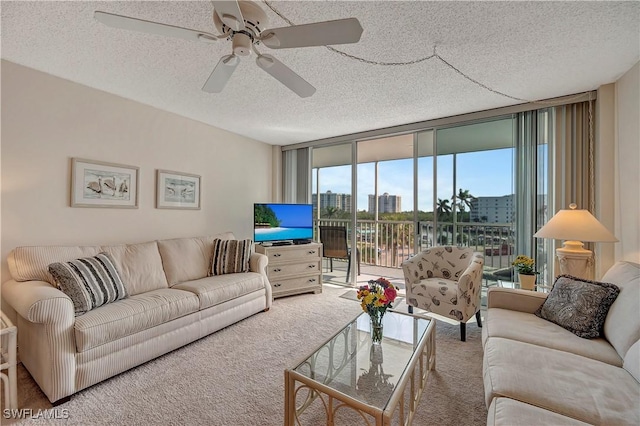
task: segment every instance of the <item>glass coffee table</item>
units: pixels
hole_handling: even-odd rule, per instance
[[[383,318],[383,339],[381,345],[372,345],[369,318],[366,313],[360,314],[293,368],[285,370],[285,425],[352,425],[356,424],[373,425],[410,425],[422,392],[425,388],[429,372],[435,368],[435,320],[397,312],[388,311]]]

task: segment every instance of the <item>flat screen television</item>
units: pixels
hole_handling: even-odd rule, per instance
[[[254,203],[254,241],[258,243],[291,241],[295,243],[306,242],[310,241],[313,237],[313,204],[291,204],[269,203]]]

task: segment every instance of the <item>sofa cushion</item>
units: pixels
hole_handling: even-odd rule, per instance
[[[494,397],[506,397],[526,402],[526,403],[592,424],[640,424],[640,411],[638,405],[640,398],[640,385],[625,369],[570,353],[538,346],[513,340],[494,337],[486,342],[483,366],[486,403],[488,407]]]
[[[241,240],[229,240],[215,239],[213,242],[213,250],[211,268],[211,275],[219,275],[246,272],[249,270],[249,260],[253,247],[253,241],[249,239]]]
[[[144,243],[103,247],[103,250],[111,254],[117,265],[128,293],[134,295],[157,289],[165,288],[169,287],[164,272],[158,246],[156,241]]]
[[[91,311],[77,318],[75,324],[76,348],[78,352],[83,352],[101,345],[139,332],[188,314],[198,311],[199,300],[193,293],[174,289],[158,289],[133,296]]]
[[[553,323],[529,313],[498,308],[490,308],[487,313],[483,326],[483,345],[490,337],[499,337],[511,339],[572,353],[618,366],[622,366],[623,361],[616,351],[604,338],[584,339]]]
[[[251,272],[247,273],[228,274],[215,276],[187,282],[176,285],[172,288],[188,291],[197,295],[200,301],[199,310],[205,309],[255,291],[263,290],[265,287],[263,276],[258,273]]]
[[[199,279],[209,276],[212,259],[214,239],[226,240],[235,238],[231,232],[226,232],[215,236],[158,240],[158,246],[169,287],[179,283]]]
[[[7,260],[10,272],[13,279],[18,282],[34,280],[35,281],[44,281],[56,286],[53,278],[49,272],[48,267],[51,263],[60,262],[64,262],[80,258],[94,256],[102,251],[101,246],[34,246],[30,247],[18,247],[12,250],[8,255]]]
[[[618,262],[609,269],[602,278],[603,281],[610,282],[616,284],[621,290],[619,295],[609,310],[604,326],[604,335],[607,339],[616,349],[620,356],[624,358],[626,353],[633,344],[640,339],[640,315],[638,315],[638,309],[640,297],[640,264],[629,262]]]
[[[579,426],[588,424],[572,418],[568,417],[528,404],[508,398],[494,398],[488,410],[487,423],[488,426],[498,425],[513,426],[519,425],[524,426],[539,425],[570,426],[572,425]]]
[[[53,277],[57,287],[72,299],[76,316],[81,315],[95,308],[127,297],[125,288],[118,272],[109,254],[101,253],[93,257],[78,259],[66,262],[57,262],[49,265],[49,271]]]
[[[601,335],[605,320],[609,309],[620,292],[619,288],[613,284],[582,279],[567,275],[560,275],[556,279],[550,293],[540,308],[534,314],[559,325],[565,328],[580,337],[587,338],[593,338]]]

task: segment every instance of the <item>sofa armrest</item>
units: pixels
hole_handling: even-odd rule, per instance
[[[268,257],[263,254],[255,252],[251,254],[249,262],[250,271],[259,273],[266,276],[266,268],[268,264]]]
[[[272,288],[266,272],[266,268],[268,264],[268,256],[263,254],[255,252],[251,254],[250,261],[250,271],[260,273],[263,277],[265,285],[266,297],[266,310],[270,309],[273,301]]]
[[[2,284],[2,298],[17,312],[18,340],[19,353],[22,362],[50,401],[55,402],[75,392],[76,364],[76,348],[74,331],[75,313],[71,298],[45,281],[32,281],[18,282],[11,280]]]
[[[20,316],[33,323],[47,324],[60,323],[73,324],[75,317],[75,313],[72,300],[63,292],[44,281],[27,281],[19,283],[13,280],[2,283],[2,297]]]
[[[534,313],[546,300],[547,294],[533,291],[516,289],[492,287],[488,289],[487,296],[487,308],[500,308],[518,311],[528,313]]]

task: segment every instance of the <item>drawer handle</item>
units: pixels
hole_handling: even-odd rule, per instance
[[[317,266],[314,264],[310,264],[312,265],[308,265],[308,268],[312,269],[310,268],[314,268]]]
[[[311,283],[316,282],[316,279],[312,279],[314,278],[310,279],[307,281]]]
[[[314,254],[317,252],[314,250],[310,250],[309,249],[308,254]]]
[[[281,272],[281,269],[279,268],[277,268],[272,271],[274,272]]]
[[[281,257],[281,254],[280,253],[277,253],[273,254],[273,257]]]
[[[277,283],[273,285],[275,286],[273,287],[279,287],[283,284]]]

